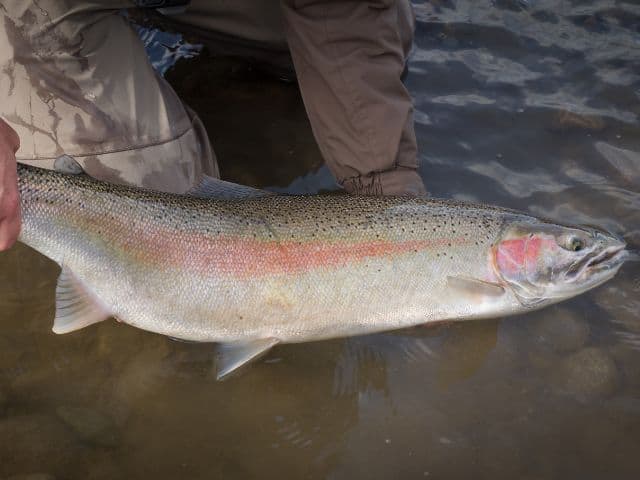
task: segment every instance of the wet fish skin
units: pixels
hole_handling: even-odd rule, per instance
[[[537,281],[529,278],[512,288],[519,281],[517,268],[506,281],[495,260],[514,253],[500,246],[534,235],[540,226],[547,233],[555,228],[564,235],[577,229],[553,225],[513,210],[441,200],[338,195],[318,196],[268,196],[236,199],[200,198],[159,193],[98,182],[84,175],[66,175],[25,166],[18,167],[23,217],[21,240],[65,267],[83,285],[102,311],[136,327],[185,340],[232,343],[266,339],[282,342],[301,342],[401,328],[431,321],[482,318],[512,314],[547,305],[584,291],[583,283],[563,292],[561,297],[529,299],[522,293]],[[613,266],[597,278],[600,283],[614,275],[621,263],[619,253],[625,245],[610,236],[602,248],[612,249]],[[514,235],[514,225],[528,233]],[[526,243],[522,260],[527,267]]]

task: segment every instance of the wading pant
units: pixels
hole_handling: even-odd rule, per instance
[[[50,168],[57,157],[67,154],[75,158],[90,175],[103,180],[181,193],[190,188],[202,173],[218,176],[216,159],[200,120],[177,96],[170,86],[152,69],[139,38],[118,10],[132,6],[130,1],[5,0],[0,6],[0,115],[20,134],[21,146],[17,156],[19,161]],[[185,13],[175,16],[176,21],[238,37],[289,48],[311,125],[322,154],[339,183],[351,192],[377,194],[424,194],[423,183],[417,173],[417,156],[412,114],[412,101],[400,79],[412,41],[413,19],[409,0],[332,1],[328,0],[257,0],[230,2],[219,0],[192,1]]]

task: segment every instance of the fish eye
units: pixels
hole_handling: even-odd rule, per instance
[[[585,242],[577,236],[568,236],[565,240],[561,246],[567,250],[574,252],[581,251],[585,246]]]

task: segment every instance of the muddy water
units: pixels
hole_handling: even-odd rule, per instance
[[[50,333],[56,266],[21,245],[0,257],[0,478],[41,472],[41,478],[192,478],[376,478],[639,478],[640,467],[640,263],[627,263],[612,282],[572,301],[530,315],[309,344],[280,346],[241,374],[219,384],[212,379],[213,347],[178,342],[110,321],[63,337]],[[433,195],[483,201],[520,209],[564,221],[597,224],[621,234],[637,249],[640,243],[640,5],[631,1],[434,1],[416,6],[418,18],[416,45],[407,84],[415,99],[423,178]],[[315,146],[296,87],[260,76],[243,61],[208,57],[205,53],[166,72],[176,89],[201,114],[214,141],[224,177],[240,182],[298,192],[335,189]]]

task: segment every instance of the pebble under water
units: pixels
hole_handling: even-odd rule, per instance
[[[0,258],[0,479],[277,478],[339,479],[436,478],[524,479],[591,478],[639,479],[640,473],[640,262],[628,262],[612,281],[571,301],[527,315],[275,348],[265,358],[224,382],[214,381],[212,345],[183,343],[110,321],[59,337],[51,332],[57,266],[20,244]],[[407,85],[415,99],[422,174],[431,195],[495,204],[569,223],[597,224],[621,235],[636,251],[640,246],[640,5],[635,1],[481,0],[434,0],[415,5],[418,23]],[[298,194],[336,189],[317,149],[296,86],[264,77],[243,60],[223,58],[189,45],[176,50],[189,52],[171,68],[159,67],[183,99],[199,112],[212,138],[224,179]]]

